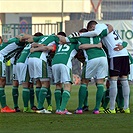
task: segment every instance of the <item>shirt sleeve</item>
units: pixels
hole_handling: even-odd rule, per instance
[[[76,38],[65,37],[67,43],[78,43],[78,42]]]
[[[43,43],[43,44],[47,45],[53,42],[57,42],[58,43],[59,42],[59,38],[57,36],[53,35],[49,36]]]
[[[39,41],[41,36],[37,37],[33,37],[33,41],[36,42],[38,42]]]
[[[80,34],[80,36],[90,37],[99,36],[102,32],[103,30],[107,29],[107,25],[103,24],[98,24],[95,26],[95,30],[94,31],[90,31],[83,33]]]
[[[17,38],[11,38],[6,42],[5,43],[9,44],[14,42],[17,43],[19,42],[19,39]]]

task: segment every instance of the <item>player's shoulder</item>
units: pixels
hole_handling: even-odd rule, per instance
[[[95,25],[97,26],[95,27],[100,28],[107,28],[107,25],[104,23],[99,23]]]

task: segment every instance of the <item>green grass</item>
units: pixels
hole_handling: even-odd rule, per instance
[[[0,133],[118,133],[133,133],[133,97],[132,95],[133,91],[133,87],[131,84],[131,90],[130,103],[131,113],[129,114],[100,114],[96,115],[92,114],[93,109],[95,104],[95,97],[96,89],[94,85],[91,85],[87,88],[89,88],[89,107],[90,111],[80,115],[72,114],[74,115],[56,115],[55,113],[51,114],[46,114],[26,113],[21,112],[19,113],[0,113]],[[67,107],[68,110],[74,112],[74,111],[77,107],[78,96],[78,92],[79,86],[73,86],[72,89],[71,96],[68,104]],[[7,104],[11,107],[13,107],[13,105],[11,93],[11,86],[6,86],[6,92]],[[19,99],[19,105],[22,111],[23,107],[22,98],[21,94],[22,92],[22,87],[20,86],[19,90],[20,94]],[[54,95],[52,95],[52,99],[53,109],[55,109]],[[53,94],[55,86],[52,86],[52,94]],[[45,107],[47,107],[46,101],[45,103]]]

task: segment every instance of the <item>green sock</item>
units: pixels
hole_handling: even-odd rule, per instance
[[[24,107],[28,107],[28,105],[30,98],[30,89],[28,88],[23,88],[22,95],[24,106]]]
[[[56,110],[60,110],[60,106],[62,95],[61,94],[61,90],[60,89],[56,89],[54,93],[56,105]]]
[[[86,96],[84,102],[84,106],[88,106],[88,89],[86,89]]]
[[[30,107],[32,108],[34,105],[34,88],[30,88]]]
[[[117,104],[118,108],[123,108],[124,106],[124,101],[122,89],[122,85],[120,84],[116,87],[118,87],[118,93],[116,99]]]
[[[6,105],[7,107],[6,102],[6,98],[4,88],[0,87],[0,100],[1,106],[3,109]]]
[[[47,97],[46,97],[48,105],[48,106],[53,104],[51,104],[51,99],[52,93],[51,95],[51,90],[52,89],[48,88]]]
[[[85,100],[86,96],[86,92],[87,88],[86,84],[81,84],[78,95],[79,100],[78,98],[79,102],[78,105],[79,103],[78,108],[79,109],[81,109]]]
[[[39,95],[41,88],[40,87],[36,87],[35,93],[36,95],[37,103],[39,103]]]
[[[110,100],[109,95],[109,88],[107,88],[107,90],[103,93],[103,97],[102,102],[103,100],[102,106],[105,110],[106,109]]]
[[[70,92],[66,90],[64,90],[62,96],[62,102],[60,107],[61,111],[64,111],[68,102],[68,101],[70,97]]]
[[[12,91],[12,95],[13,99],[14,107],[18,107],[18,95],[19,97],[18,87],[17,86],[13,86]]]
[[[104,89],[104,85],[102,84],[97,84],[97,88],[96,97],[96,104],[94,110],[99,110],[101,101],[103,96]]]
[[[38,109],[42,109],[44,104],[45,99],[47,95],[48,89],[44,87],[42,87],[39,94],[39,98]]]

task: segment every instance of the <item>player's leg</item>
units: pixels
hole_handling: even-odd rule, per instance
[[[117,77],[113,78],[115,77],[111,77],[111,79],[109,79],[110,85],[109,91],[110,103],[110,107],[109,107],[112,113],[114,112],[115,114],[115,105],[117,93],[118,92],[117,85]]]
[[[87,93],[86,95],[87,91],[88,88],[87,88],[89,81],[87,75],[88,77],[87,73],[88,75],[88,71],[90,71],[89,68],[89,63],[87,62],[86,66],[85,64],[82,71],[81,82],[78,94],[78,106],[76,110],[75,111],[76,114],[82,114],[83,112],[82,108],[85,101],[86,98],[87,100]]]
[[[37,107],[35,105],[35,101],[34,90],[34,86],[33,82],[29,82],[30,90],[30,106],[32,110],[37,110]]]
[[[5,89],[6,79],[1,77],[0,80],[0,98],[1,108],[1,112],[4,113],[11,113],[16,112],[15,109],[12,109],[7,106],[6,101]]]
[[[77,114],[82,114],[83,113],[82,108],[83,105],[86,98],[86,92],[88,84],[88,80],[87,79],[83,79],[82,78],[81,83],[78,94],[78,107],[75,112]]]
[[[29,82],[23,82],[22,84],[23,88],[22,92],[22,96],[24,108],[23,112],[29,112],[29,107],[30,95]]]
[[[47,101],[48,106],[47,109],[48,111],[52,111],[52,105],[51,101],[52,97],[52,94],[50,86],[51,82],[53,78],[52,74],[52,70],[51,66],[47,65],[47,70],[48,68],[47,72],[48,70],[48,76],[50,80],[49,81],[48,90],[46,99]]]
[[[60,108],[61,112],[61,114],[73,114],[69,112],[66,110],[66,108],[67,104],[70,98],[71,84],[72,83],[65,83],[64,86],[64,90],[62,96],[62,100]]]
[[[70,97],[71,86],[72,80],[72,74],[71,69],[66,66],[67,65],[61,64],[55,64],[57,65],[53,65],[52,68],[53,75],[54,77],[54,81],[56,85],[56,87],[60,87],[58,88],[56,88],[55,93],[55,97],[58,102],[58,105],[59,106],[59,103],[60,105],[60,106],[60,110],[58,112],[56,111],[57,114],[72,114],[66,110],[65,109]],[[64,84],[64,89],[62,95],[61,94],[61,88],[62,88],[61,84]],[[60,103],[60,99],[61,100],[61,105]],[[56,108],[59,108],[59,107],[58,107]],[[61,99],[62,98],[62,101]]]
[[[60,83],[56,83],[56,88],[54,94],[56,106],[56,111],[58,112],[60,110],[60,106],[62,101],[62,96],[63,92],[61,92],[62,84]]]
[[[2,113],[8,113],[17,112],[15,110],[8,107],[6,101],[5,89],[6,81],[6,74],[5,76],[6,68],[5,63],[3,63],[3,59],[4,59],[2,55],[0,58],[0,71],[1,69],[0,74],[0,96],[1,110]]]
[[[40,80],[38,79],[36,79],[36,87],[35,91],[37,102],[38,104],[39,100],[39,95],[42,85]]]
[[[23,112],[29,113],[33,113],[36,111],[34,110],[30,107],[29,108],[30,96],[30,83],[28,82],[23,82],[22,84],[23,88],[22,92],[22,96],[24,107]]]
[[[6,102],[5,92],[4,88],[5,90],[6,78],[4,78],[0,77],[0,100],[2,108],[4,108],[6,105],[7,107]]]
[[[49,83],[48,88],[48,90],[46,98],[48,106],[47,109],[48,111],[52,111],[52,101],[51,103],[52,98],[52,94],[50,86],[50,80],[47,82]]]
[[[14,106],[14,110],[15,108],[16,112],[20,112],[20,109],[18,105],[18,101],[19,93],[18,89],[19,85],[18,80],[13,80],[12,94]]]
[[[48,89],[49,81],[45,79],[45,82],[42,78],[41,81],[42,86],[39,94],[39,99],[38,108],[37,106],[38,110],[35,112],[40,113],[51,113],[51,112],[45,109],[44,108],[44,102],[47,96]]]
[[[123,108],[125,113],[130,113],[129,105],[129,101],[130,97],[129,98],[130,92],[130,88],[129,83],[127,78],[129,73],[130,73],[130,67],[129,60],[129,56],[126,56],[122,58],[122,63],[125,65],[122,66],[121,73],[122,76],[120,77],[120,81],[122,85],[122,89],[124,100],[124,107]]]
[[[124,107],[123,108],[125,113],[130,113],[129,105],[129,101],[130,89],[128,81],[126,76],[123,76],[120,80],[120,81],[122,85],[122,89],[124,100]]]
[[[48,76],[47,65],[45,61],[39,60],[38,59],[38,63],[41,64],[37,67],[40,69],[36,69],[37,73],[36,74],[35,73],[36,77],[41,77],[40,80],[42,85],[41,89],[39,93],[39,100],[38,107],[38,111],[35,112],[40,113],[51,113],[51,112],[46,110],[45,108],[44,110],[44,102],[47,96],[49,86],[49,82],[50,80]],[[33,65],[36,66],[36,64]]]
[[[96,94],[96,102],[93,113],[95,114],[99,114],[99,110],[101,102],[103,97],[104,91],[104,86],[103,82],[104,84],[104,79],[97,79],[96,84],[97,89]]]
[[[88,78],[90,77],[94,77],[96,80],[96,85],[97,89],[96,94],[96,101],[94,109],[93,114],[99,114],[99,110],[100,106],[104,91],[104,85],[105,77],[109,76],[108,75],[108,65],[107,58],[105,57],[101,57],[94,59],[89,63],[91,64],[89,64],[91,69],[89,69],[91,72],[89,72]],[[92,68],[92,71],[91,70]]]
[[[88,87],[86,90],[86,95],[83,105],[82,110],[85,111],[89,111],[89,107],[88,109],[89,105],[88,100]]]
[[[61,90],[62,86],[62,83],[60,83],[61,72],[60,71],[62,70],[58,69],[59,67],[59,65],[57,64],[52,66],[52,70],[54,82],[55,85],[56,83],[56,88],[54,92],[55,101],[56,105],[56,112],[57,114],[60,110],[60,106],[62,101],[62,97],[63,91]]]
[[[120,66],[119,62],[120,64],[120,59],[117,57],[112,57],[114,58],[110,58],[109,61],[109,77],[110,75],[109,84],[110,82],[109,92],[110,102],[109,113],[116,113],[115,108],[116,98],[118,90],[117,87],[117,83],[118,77],[120,73]]]
[[[99,110],[101,114],[104,110],[105,109],[106,109],[108,105],[110,100],[109,95],[109,89],[110,83],[109,85],[109,80],[107,80],[106,83],[106,90],[104,92],[103,97],[101,103],[102,103],[100,109]]]
[[[19,93],[18,89],[19,85],[18,77],[17,76],[16,65],[13,65],[13,81],[12,94],[14,106],[14,110],[15,108],[16,112],[20,112],[20,109],[18,105],[18,101]]]
[[[117,112],[121,112],[123,109],[124,105],[124,101],[122,89],[122,85],[118,79],[117,85],[118,91],[118,93],[116,99],[117,106],[116,109]]]

